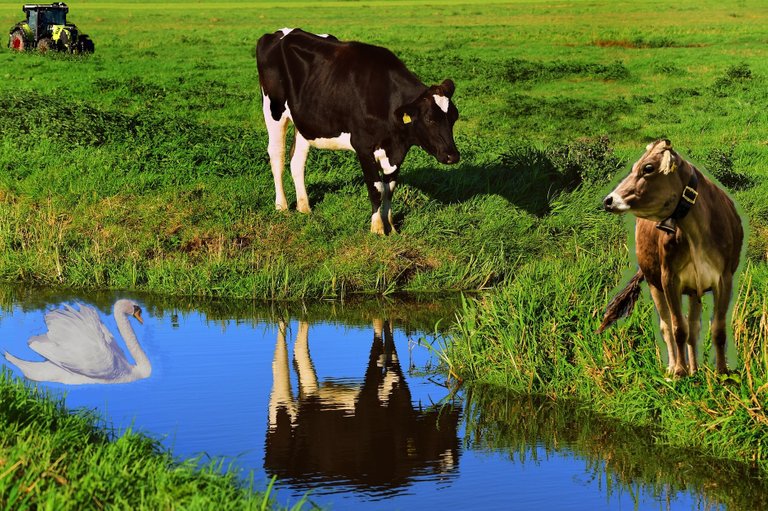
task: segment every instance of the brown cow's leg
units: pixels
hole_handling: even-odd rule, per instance
[[[664,288],[664,294],[669,310],[672,334],[676,351],[676,359],[673,373],[677,376],[684,376],[688,374],[688,370],[685,356],[688,337],[688,324],[685,316],[682,310],[682,295],[680,291],[680,286],[673,275],[662,270],[662,281]]]
[[[701,312],[702,308],[701,299],[697,296],[689,296],[689,302],[688,325],[688,365],[691,376],[696,372],[698,365],[697,345],[700,333],[701,325]]]
[[[660,327],[663,339],[667,347],[668,357],[667,373],[672,374],[674,371],[677,359],[675,346],[671,328],[671,319],[666,299],[662,291],[652,285],[648,285],[660,319]]]
[[[732,286],[732,276],[723,274],[720,287],[713,290],[714,300],[714,308],[712,324],[711,328],[713,344],[715,348],[716,364],[716,368],[717,372],[723,374],[728,372],[725,350],[727,337],[726,327],[727,323],[726,320],[731,298]]]

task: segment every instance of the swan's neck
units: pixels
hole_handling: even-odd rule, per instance
[[[151,363],[139,344],[136,336],[126,314],[116,312],[114,315],[119,332],[122,336],[128,350],[135,362],[134,371],[144,377],[148,377],[151,373]]]

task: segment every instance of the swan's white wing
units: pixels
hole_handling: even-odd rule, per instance
[[[55,382],[70,384],[94,383],[99,382],[82,375],[73,373],[49,361],[37,362],[29,361],[20,359],[6,352],[5,358],[20,369],[26,378],[36,381]]]
[[[130,370],[130,366],[122,350],[106,327],[101,322],[96,310],[89,306],[81,304],[79,312],[66,304],[64,308],[46,313],[45,320],[48,330],[46,334],[30,338],[28,343],[31,348],[54,364],[60,366],[68,371],[91,378],[112,379]]]

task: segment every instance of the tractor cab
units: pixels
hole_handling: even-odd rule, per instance
[[[33,49],[41,51],[55,50],[76,53],[90,53],[94,51],[94,44],[87,35],[80,33],[76,25],[67,23],[67,15],[69,8],[64,2],[55,2],[50,4],[26,4],[21,8],[26,15],[26,20],[16,24],[10,31],[9,48],[19,51]]]
[[[40,40],[41,34],[52,33],[55,26],[61,26],[66,25],[66,16],[69,9],[65,3],[55,3],[51,4],[30,4],[24,5],[22,9],[28,19],[26,21],[36,40]]]

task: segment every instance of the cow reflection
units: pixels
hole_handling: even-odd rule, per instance
[[[269,421],[265,452],[265,469],[281,479],[313,479],[318,483],[326,480],[343,482],[368,489],[386,489],[404,485],[413,475],[447,473],[455,470],[458,459],[457,427],[459,411],[456,407],[434,408],[424,410],[415,408],[395,350],[391,325],[387,321],[375,320],[373,341],[363,385],[319,382],[310,356],[308,344],[308,324],[300,321],[294,349],[294,361],[299,383],[298,397],[293,396],[290,381],[285,323],[280,321],[273,365],[274,384],[270,398]]]

